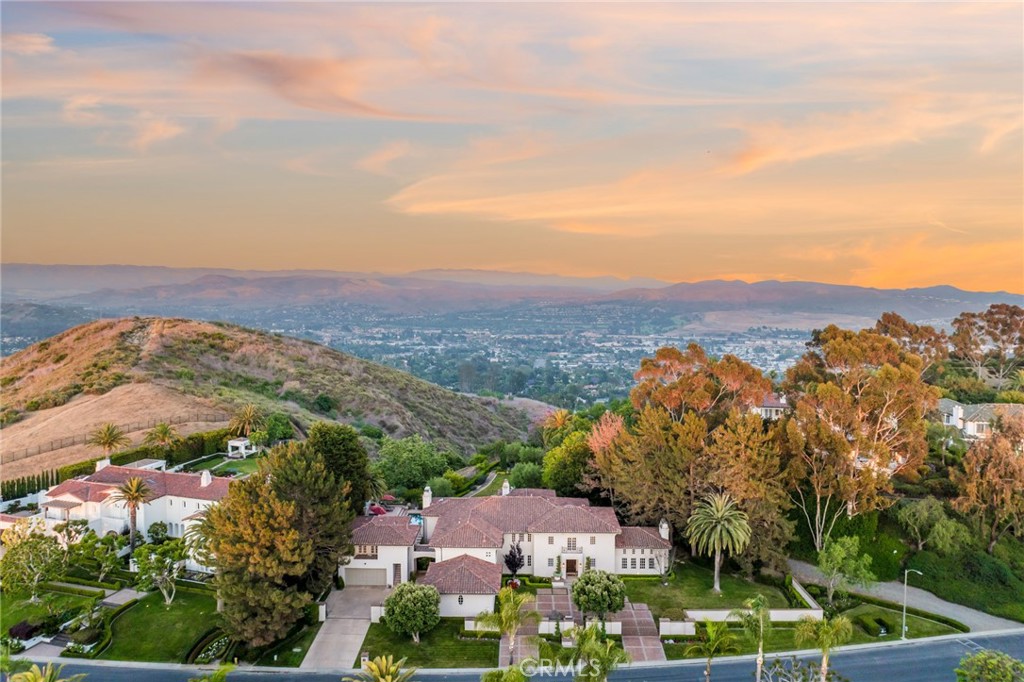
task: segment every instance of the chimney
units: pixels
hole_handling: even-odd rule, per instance
[[[97,472],[111,465],[111,461],[109,457],[107,457],[96,461],[95,467],[95,471]]]
[[[660,537],[665,540],[670,540],[670,527],[666,519],[662,518],[659,523],[658,529]]]
[[[511,490],[509,482],[507,478],[503,482],[501,489],[501,496],[508,496]]]
[[[432,501],[432,491],[430,486],[426,486],[423,491],[422,504],[422,509],[427,509],[430,505]]]
[[[200,486],[205,487],[209,486],[212,482],[212,476],[209,470],[202,470],[200,477]]]

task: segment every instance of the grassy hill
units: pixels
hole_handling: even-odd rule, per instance
[[[526,433],[527,417],[523,412],[499,405],[496,401],[466,397],[418,379],[411,375],[350,356],[315,343],[226,324],[150,317],[102,320],[75,327],[5,358],[0,365],[0,384],[6,437],[24,428],[26,422],[41,421],[40,414],[87,400],[80,396],[103,395],[115,403],[121,394],[130,395],[122,386],[144,384],[182,399],[182,405],[229,411],[246,402],[254,402],[268,409],[287,411],[306,423],[325,418],[377,426],[395,438],[415,433],[465,452],[497,438],[516,438]],[[146,400],[127,406],[139,419],[162,418]],[[49,438],[74,435],[70,432],[49,434]],[[158,407],[166,413],[167,404]]]

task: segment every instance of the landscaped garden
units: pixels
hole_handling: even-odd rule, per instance
[[[435,628],[421,635],[421,643],[415,644],[409,636],[394,633],[381,623],[371,623],[361,650],[369,653],[371,659],[381,655],[393,655],[395,659],[407,658],[407,666],[426,668],[493,667],[497,664],[499,645],[497,640],[462,636],[464,620],[460,618],[443,618]],[[352,665],[359,667],[361,661],[355,660]]]
[[[192,646],[213,626],[217,624],[216,600],[212,593],[179,590],[172,604],[165,607],[163,598],[158,591],[150,594],[125,611],[111,624],[112,634],[111,643],[97,658],[110,660],[134,660],[152,662],[183,662]]]
[[[92,605],[93,599],[88,597],[52,592],[41,592],[39,601],[32,603],[28,594],[10,593],[5,592],[0,595],[3,605],[0,611],[0,633],[5,635],[11,627],[25,620],[41,620],[47,617],[51,612],[56,613],[62,612],[77,608],[85,609]]]
[[[676,563],[668,585],[662,585],[661,578],[625,579],[626,593],[631,602],[648,604],[656,620],[668,612],[684,610],[688,608],[711,609],[729,609],[742,607],[744,601],[762,593],[774,608],[787,608],[789,604],[783,593],[777,588],[726,574],[721,575],[721,594],[713,593],[713,571],[688,561]]]

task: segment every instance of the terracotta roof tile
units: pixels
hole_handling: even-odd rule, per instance
[[[667,549],[671,547],[671,543],[661,537],[657,528],[649,527],[629,527],[625,526],[621,528],[621,534],[616,537],[616,548],[660,548]]]
[[[118,486],[131,478],[142,478],[153,492],[151,499],[167,496],[216,501],[224,497],[231,482],[230,478],[212,477],[208,485],[202,486],[202,474],[179,473],[134,469],[117,466],[108,466],[86,477],[84,481],[106,483]]]
[[[431,537],[429,545],[433,547],[466,548],[500,548],[503,544],[503,532],[482,519],[473,518],[459,521],[450,520],[448,524],[439,524]]]
[[[501,587],[502,571],[499,565],[468,555],[461,555],[452,559],[431,564],[428,568],[426,575],[418,580],[419,585],[432,585],[442,594],[475,594],[490,595],[497,594]]]
[[[356,545],[397,546],[413,546],[420,536],[421,526],[411,523],[409,516],[377,516],[375,517],[357,517],[356,522],[363,518],[368,520],[358,523],[353,522],[352,543]]]

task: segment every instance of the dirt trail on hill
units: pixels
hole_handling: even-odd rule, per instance
[[[87,434],[105,423],[132,424],[188,417],[201,417],[222,412],[199,398],[181,393],[169,388],[149,383],[138,383],[119,386],[102,395],[82,395],[61,406],[26,414],[22,420],[0,431],[0,475],[4,480],[32,474],[100,456],[101,452],[95,447],[80,444],[22,457],[24,450],[38,447],[47,448],[52,441]],[[226,425],[226,421],[189,421],[174,425],[180,435],[219,428]],[[141,443],[146,433],[146,429],[128,433],[134,445]]]

